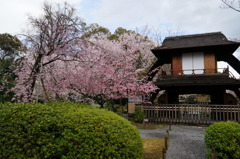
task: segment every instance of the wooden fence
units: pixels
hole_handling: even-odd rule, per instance
[[[154,105],[138,104],[137,103],[136,108],[140,108],[144,111],[145,115],[145,119],[146,118],[151,122],[164,122],[179,123],[200,124],[210,124],[214,122],[225,121],[235,121],[239,123],[240,123],[240,106],[236,105],[215,105],[193,104],[166,104]]]

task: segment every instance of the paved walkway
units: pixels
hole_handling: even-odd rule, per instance
[[[170,143],[169,148],[167,152],[167,159],[206,159],[206,150],[204,142],[204,132],[206,128],[205,127],[189,126],[179,126],[173,125],[172,127],[172,131],[169,132],[170,136],[169,141]],[[142,138],[162,138],[166,135],[166,131],[168,128],[168,126],[165,127],[160,129],[151,130],[147,130],[139,129]]]

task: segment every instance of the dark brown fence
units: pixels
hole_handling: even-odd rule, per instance
[[[164,122],[179,123],[200,124],[210,124],[214,122],[223,121],[235,121],[240,123],[240,106],[236,105],[214,105],[192,104],[166,104],[154,105],[138,104],[137,103],[136,108],[141,108],[144,112],[147,119],[151,122]]]

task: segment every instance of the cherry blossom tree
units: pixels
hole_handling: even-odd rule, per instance
[[[75,9],[66,3],[63,5],[58,4],[56,5],[52,5],[44,2],[43,13],[44,13],[41,17],[37,18],[29,17],[29,23],[30,28],[26,34],[22,35],[24,39],[24,43],[28,48],[28,59],[26,59],[19,71],[19,76],[18,85],[15,89],[18,97],[22,97],[26,102],[31,99],[35,86],[37,79],[38,79],[42,69],[46,66],[58,60],[72,60],[79,59],[79,55],[82,51],[80,47],[76,47],[77,43],[84,43],[80,38],[84,31],[84,24],[80,18],[76,14]]]
[[[36,99],[41,98],[47,101],[62,99],[67,100],[70,98],[76,101],[82,100],[87,98],[93,100],[102,106],[104,102],[110,99],[115,99],[127,97],[137,94],[147,94],[156,90],[157,87],[139,75],[143,70],[151,65],[153,60],[153,55],[150,49],[155,45],[152,41],[141,35],[133,32],[127,32],[113,39],[109,39],[109,32],[106,34],[102,33],[97,35],[85,36],[86,26],[74,13],[74,9],[65,3],[63,7],[59,5],[55,8],[47,4],[44,5],[44,15],[40,18],[30,18],[30,22],[33,30],[29,34],[25,35],[25,44],[28,48],[28,54],[18,71],[18,79],[16,87],[14,89],[16,92],[16,100],[20,100],[26,102]]]
[[[39,79],[35,88],[34,96],[38,95],[48,100],[63,99],[67,100],[70,97],[77,101],[87,98],[93,100],[102,106],[108,99],[114,99],[128,97],[137,94],[147,94],[158,89],[152,83],[147,81],[144,79],[140,79],[138,74],[143,70],[150,65],[153,57],[151,51],[153,44],[150,40],[146,40],[142,36],[134,34],[123,34],[119,40],[109,40],[107,36],[103,36],[96,38],[89,39],[88,45],[82,46],[80,47],[85,50],[81,52],[81,61],[77,60],[58,60],[44,66],[41,73],[39,73]],[[29,57],[24,63],[22,67],[22,72],[19,72],[19,77],[25,82],[24,77],[26,77],[26,70],[31,70],[33,60]],[[26,87],[22,87],[23,83],[19,83],[19,89],[25,89],[20,92],[26,91]],[[142,57],[142,62],[139,61],[139,56],[140,52]],[[42,63],[46,63],[44,59]],[[39,85],[41,89],[38,89]],[[143,67],[136,67],[141,66]]]
[[[152,56],[151,49],[153,46],[153,41],[148,40],[144,37],[134,33],[127,33],[120,36],[118,40],[109,40],[106,36],[90,39],[93,45],[88,48],[88,56],[90,64],[82,66],[84,72],[88,72],[89,74],[88,82],[91,83],[86,85],[89,91],[87,93],[88,96],[97,97],[98,100],[101,99],[100,101],[105,101],[102,99],[115,99],[124,97],[128,97],[132,95],[139,94],[147,94],[157,89],[151,82],[147,82],[146,79],[141,79],[138,74],[147,67],[152,64],[153,54]]]
[[[139,35],[133,34],[124,34],[117,40],[109,40],[107,35],[96,38],[89,39],[89,42],[82,53],[81,57],[84,61],[57,61],[47,66],[42,75],[45,81],[45,85],[42,90],[42,94],[44,91],[48,93],[41,96],[49,96],[50,93],[54,99],[59,98],[68,99],[70,95],[74,95],[75,100],[81,100],[85,98],[90,98],[102,106],[107,100],[128,97],[137,94],[147,94],[158,89],[152,83],[147,81],[144,79],[139,79],[138,73],[149,65],[150,65],[153,57],[151,51],[150,51],[153,45],[152,41],[146,39]],[[142,55],[141,68],[135,66],[140,66],[139,56],[140,52]]]

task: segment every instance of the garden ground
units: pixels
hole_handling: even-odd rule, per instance
[[[207,158],[206,155],[206,149],[204,141],[204,132],[206,128],[207,127],[187,126],[173,125],[171,130],[170,132],[169,145],[170,143],[167,153],[167,159],[203,159]],[[139,129],[142,138],[145,139],[160,139],[165,137],[166,135],[166,131],[168,128],[168,126],[164,126],[166,127],[151,130],[141,129]],[[160,155],[159,159],[162,157]]]

